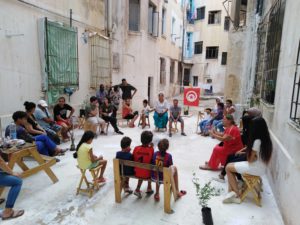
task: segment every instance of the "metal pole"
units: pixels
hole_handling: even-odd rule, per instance
[[[70,9],[70,27],[72,27],[72,9]]]

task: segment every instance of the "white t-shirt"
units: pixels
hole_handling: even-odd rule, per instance
[[[143,107],[142,112],[143,114],[148,115],[149,115],[149,113],[151,110],[150,106],[148,105],[145,107]]]
[[[165,101],[162,103],[159,101],[157,101],[155,105],[155,109],[158,113],[162,113],[167,109],[169,108],[169,104],[168,104],[167,100],[163,100]]]

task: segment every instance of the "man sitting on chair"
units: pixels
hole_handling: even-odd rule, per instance
[[[172,137],[172,125],[173,121],[175,123],[180,122],[181,124],[181,134],[182,136],[186,136],[186,135],[184,131],[184,122],[181,116],[181,108],[182,107],[178,106],[178,99],[174,99],[173,102],[173,106],[170,107],[169,127],[169,137]]]
[[[101,134],[103,134],[105,133],[104,130],[106,124],[104,120],[98,116],[99,114],[99,106],[97,97],[93,96],[90,99],[90,104],[85,108],[86,114],[86,121],[90,122],[93,126],[97,127],[100,126],[101,130]]]

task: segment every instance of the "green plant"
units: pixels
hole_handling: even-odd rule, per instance
[[[89,103],[89,95],[86,95],[86,96],[81,106],[81,109],[85,109],[86,107]]]
[[[199,178],[197,178],[195,173],[193,173],[193,177],[192,181],[196,189],[196,197],[198,198],[199,204],[200,206],[201,204],[202,208],[206,208],[208,205],[208,201],[214,196],[219,196],[220,194],[220,189],[217,189],[211,185],[211,181],[210,181],[206,183],[202,186],[200,184]]]

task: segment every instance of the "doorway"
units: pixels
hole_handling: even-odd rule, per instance
[[[185,86],[189,86],[190,84],[190,69],[185,68],[184,71],[183,85]]]
[[[148,86],[147,91],[148,101],[150,105],[152,105],[153,91],[153,77],[148,77]]]

